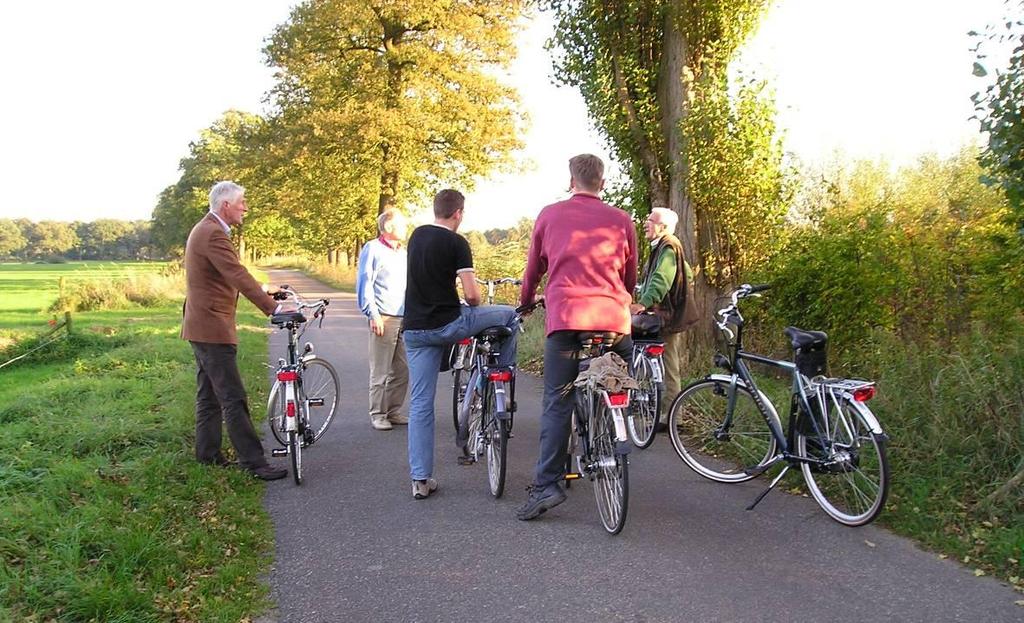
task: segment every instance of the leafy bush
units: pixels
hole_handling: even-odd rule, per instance
[[[167,305],[183,297],[184,289],[184,274],[169,267],[159,274],[142,273],[125,278],[109,279],[92,279],[70,282],[62,294],[47,310],[53,312],[68,311],[86,311],[123,309],[135,306],[146,307],[158,307]]]
[[[820,185],[821,194],[811,199],[783,250],[770,261],[758,277],[776,284],[768,300],[767,314],[776,326],[794,323],[806,328],[827,331],[839,349],[859,349],[874,328],[892,332],[898,337],[923,343],[937,339],[947,342],[969,330],[974,320],[999,328],[1024,305],[1024,274],[1017,259],[1021,256],[1021,241],[1006,222],[1007,206],[1001,194],[980,184],[976,150],[967,150],[952,159],[923,158],[917,165],[894,174],[881,164],[861,163]]]

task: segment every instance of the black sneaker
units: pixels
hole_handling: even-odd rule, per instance
[[[526,521],[534,519],[547,511],[565,501],[567,496],[558,483],[553,483],[543,488],[536,487],[532,485],[528,488],[529,496],[525,504],[518,508],[516,512],[516,517],[520,520]]]
[[[275,480],[285,478],[288,474],[287,469],[281,468],[276,468],[268,464],[247,470],[255,477],[267,481]]]

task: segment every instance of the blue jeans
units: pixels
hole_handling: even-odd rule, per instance
[[[404,330],[403,335],[407,356],[411,391],[408,428],[408,446],[410,475],[413,480],[423,480],[433,476],[434,450],[434,428],[435,422],[434,403],[441,360],[445,346],[475,335],[490,327],[497,326],[507,326],[513,329],[513,333],[504,343],[501,349],[498,364],[504,366],[514,365],[518,332],[514,308],[504,305],[489,305],[474,307],[463,306],[459,318],[439,328],[426,330]]]

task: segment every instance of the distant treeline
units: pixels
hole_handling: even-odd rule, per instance
[[[164,255],[153,244],[151,236],[151,223],[147,221],[126,221],[111,219],[99,219],[91,222],[33,221],[24,218],[16,219],[0,219],[0,258],[28,261],[90,260],[134,260],[163,259]]]

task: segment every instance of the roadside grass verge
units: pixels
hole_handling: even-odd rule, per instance
[[[339,266],[311,260],[300,256],[282,257],[268,258],[260,261],[260,266],[266,268],[293,269],[301,271],[313,278],[317,279],[343,292],[354,293],[356,281],[356,267]]]
[[[259,576],[268,568],[272,547],[272,526],[262,507],[263,484],[238,470],[199,466],[193,459],[194,362],[188,344],[179,339],[180,305],[75,315],[75,336],[67,342],[77,350],[16,363],[0,372],[0,423],[5,429],[0,444],[0,621],[239,621],[268,607],[268,596]],[[239,316],[240,334],[239,361],[255,414],[266,394],[266,321],[246,303]]]

